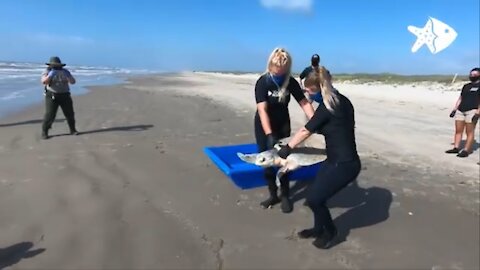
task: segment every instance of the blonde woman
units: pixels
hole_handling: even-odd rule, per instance
[[[314,110],[303,93],[299,84],[291,75],[292,60],[290,55],[284,48],[275,48],[268,57],[266,72],[260,76],[256,82],[255,89],[255,94],[257,109],[254,120],[255,136],[258,147],[258,151],[262,152],[273,148],[280,139],[291,136],[291,131],[290,118],[288,106],[292,95],[298,103],[309,119],[313,116]],[[291,212],[293,208],[290,198],[288,175],[284,175],[280,180],[281,198],[278,197],[277,188],[275,181],[275,173],[273,168],[267,168],[264,173],[267,183],[270,197],[260,203],[264,208],[268,208],[280,202],[281,206],[282,212],[287,213]]]
[[[285,158],[290,154],[291,149],[306,139],[314,133],[319,133],[325,136],[327,158],[309,189],[306,200],[307,204],[314,213],[314,228],[304,230],[298,233],[299,238],[315,238],[313,243],[316,247],[324,249],[332,247],[337,234],[337,230],[326,205],[327,200],[350,183],[355,180],[361,170],[361,163],[356,148],[354,128],[355,123],[353,106],[349,100],[333,88],[330,74],[324,67],[320,67],[319,71],[312,71],[307,77],[304,83],[305,89],[310,95],[321,91],[322,99],[313,116],[304,127],[299,130],[288,143],[280,148],[278,153],[280,157]]]

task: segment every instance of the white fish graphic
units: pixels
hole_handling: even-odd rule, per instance
[[[423,28],[419,28],[414,26],[408,26],[408,30],[412,33],[417,36],[417,40],[412,47],[411,50],[414,53],[421,47],[426,44],[431,53],[435,54],[443,50],[449,46],[455,40],[457,36],[457,32],[453,28],[442,22],[430,16],[428,20]]]

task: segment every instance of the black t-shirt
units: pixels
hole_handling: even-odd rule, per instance
[[[289,82],[285,99],[281,103],[279,100],[279,89],[268,73],[261,76],[257,81],[255,87],[255,93],[256,103],[267,102],[267,113],[269,116],[271,127],[273,132],[277,133],[281,132],[280,135],[289,136],[290,128],[290,119],[288,107],[292,94],[296,101],[299,102],[305,97],[298,82],[292,77],[289,78]],[[257,120],[258,118],[258,111],[257,113]]]
[[[320,103],[313,116],[305,126],[307,130],[313,133],[319,133],[325,136],[327,159],[332,162],[343,162],[358,159],[354,131],[355,127],[354,108],[348,98],[337,92],[339,102],[334,108],[334,112],[333,114],[327,109],[323,103]]]
[[[478,109],[480,102],[480,83],[476,82],[478,83],[469,83],[464,85],[461,92],[461,102],[458,108],[459,110],[463,112],[471,110]]]

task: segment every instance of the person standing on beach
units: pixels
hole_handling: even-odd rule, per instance
[[[472,68],[470,72],[469,78],[471,82],[464,85],[460,95],[450,116],[451,118],[455,118],[455,133],[454,148],[446,151],[446,153],[457,154],[457,157],[468,157],[472,150],[475,134],[475,127],[480,115],[480,68]],[[466,131],[467,137],[465,147],[461,150],[459,149],[464,130]]]
[[[330,73],[322,66],[318,71],[314,70],[305,78],[305,88],[310,95],[321,91],[322,99],[313,116],[291,139],[287,144],[280,147],[278,153],[281,158],[287,158],[293,148],[315,133],[319,133],[325,135],[327,158],[324,162],[314,181],[307,192],[306,202],[314,215],[314,224],[313,228],[303,230],[298,233],[299,238],[315,238],[313,245],[322,249],[327,249],[334,245],[333,241],[338,233],[326,204],[327,200],[356,179],[361,169],[361,162],[356,149],[354,108],[348,98],[341,94],[332,86]]]
[[[45,64],[49,67],[42,73],[41,81],[45,86],[45,105],[46,109],[42,126],[42,139],[48,139],[49,137],[48,132],[55,120],[58,108],[60,106],[66,118],[70,131],[70,135],[79,135],[78,131],[76,130],[73,106],[69,84],[75,84],[76,80],[67,69],[63,68],[66,64],[62,63],[59,57],[55,56],[50,58],[50,62]]]
[[[302,89],[304,89],[304,86],[303,81],[307,76],[309,74],[314,70],[318,71],[320,62],[320,57],[318,54],[314,54],[311,58],[311,65],[307,67],[303,70],[299,76],[300,86],[301,84]],[[310,103],[314,101],[318,103],[322,102],[321,94],[319,91],[318,93],[311,95],[309,95],[309,101]]]
[[[299,84],[291,75],[292,60],[290,55],[284,48],[275,48],[268,57],[266,72],[260,76],[256,82],[255,89],[255,97],[257,106],[257,110],[254,119],[254,127],[256,142],[258,147],[258,151],[262,152],[273,148],[280,139],[291,136],[291,126],[288,105],[292,95],[310,120],[315,110],[308,101],[303,93]],[[290,199],[288,174],[280,178],[281,198],[278,198],[275,172],[273,168],[267,168],[264,172],[268,187],[270,197],[260,203],[264,208],[268,208],[280,202],[282,211],[287,214],[292,211],[293,207]]]

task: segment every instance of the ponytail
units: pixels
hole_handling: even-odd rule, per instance
[[[334,112],[334,108],[338,103],[338,97],[336,93],[337,92],[333,87],[331,80],[331,73],[323,66],[318,67],[314,69],[307,77],[304,83],[306,87],[314,86],[315,88],[320,89],[322,95],[323,103],[328,110],[333,113]]]

